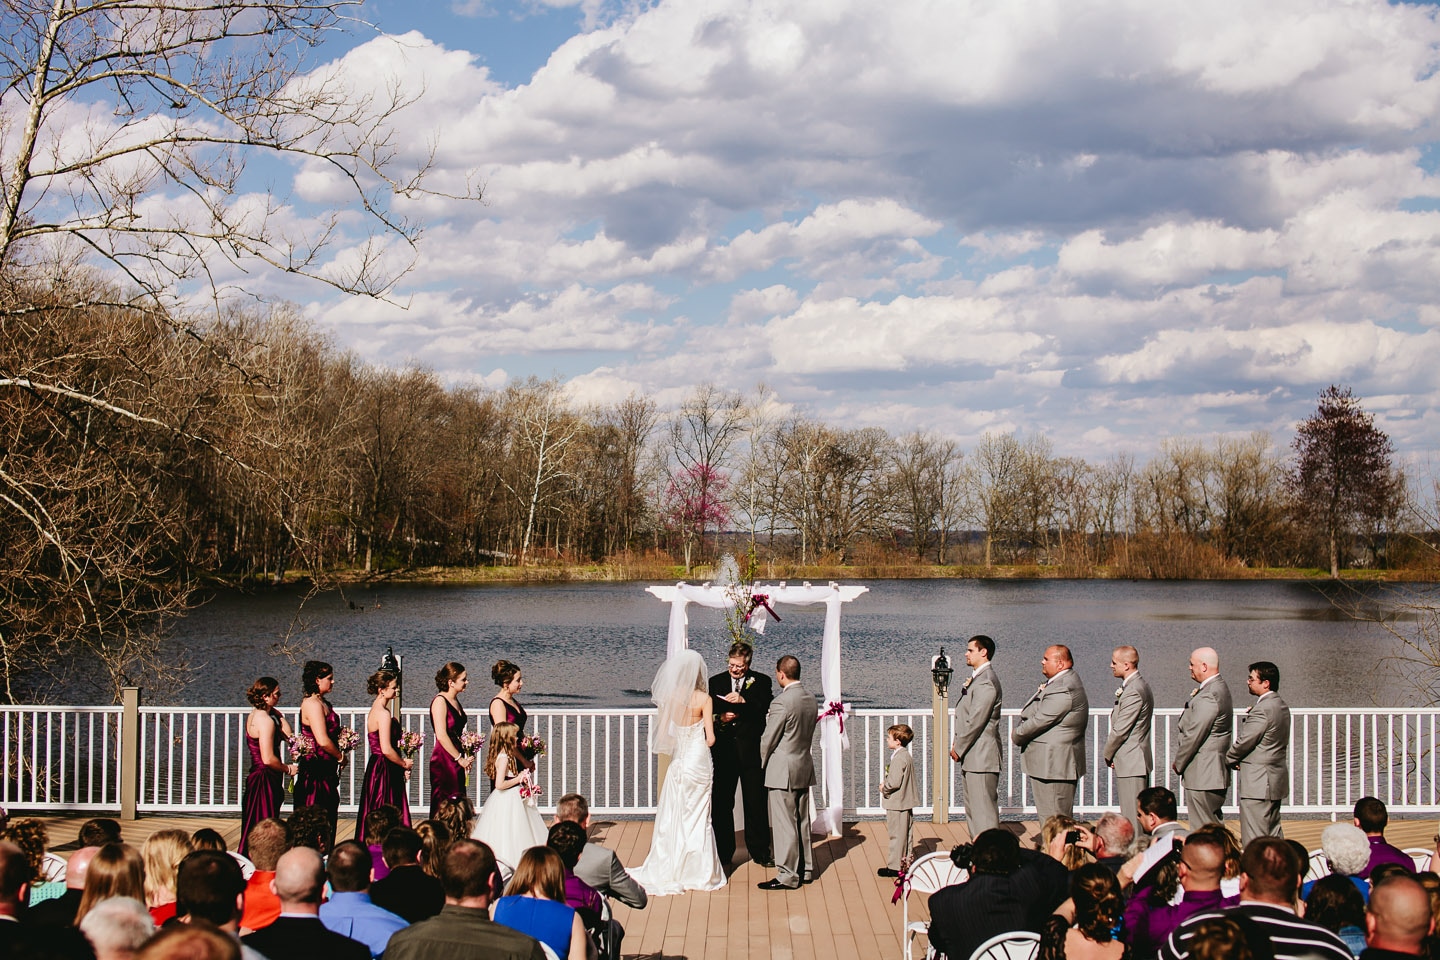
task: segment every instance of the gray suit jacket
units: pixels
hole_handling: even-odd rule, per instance
[[[1233,727],[1233,709],[1230,691],[1223,678],[1217,676],[1191,697],[1179,718],[1173,768],[1182,778],[1182,783],[1186,790],[1227,790],[1230,782],[1230,770],[1225,758],[1231,742]]]
[[[644,909],[649,901],[646,891],[624,868],[614,851],[595,843],[587,843],[582,850],[574,871],[576,877],[603,895],[612,897],[635,909]]]
[[[882,802],[882,809],[899,811],[910,810],[921,805],[921,798],[915,780],[913,759],[907,749],[902,748],[894,753],[881,786]]]
[[[1289,795],[1289,780],[1287,758],[1291,723],[1289,708],[1276,692],[1263,697],[1243,715],[1235,742],[1228,750],[1226,760],[1232,767],[1238,764],[1237,796],[1245,799],[1283,800]]]
[[[1140,674],[1136,672],[1125,686],[1110,714],[1110,733],[1103,751],[1103,758],[1112,765],[1116,777],[1147,777],[1153,769],[1151,740],[1154,699],[1149,685]]]
[[[951,747],[959,757],[963,771],[974,773],[998,773],[1001,768],[1002,751],[999,728],[1002,706],[1002,690],[1000,681],[992,664],[976,675],[968,687],[964,687],[955,708],[955,733]]]
[[[814,730],[817,723],[818,709],[816,701],[798,681],[787,686],[775,697],[770,706],[760,744],[760,756],[764,771],[764,787],[799,791],[816,783],[811,750]]]
[[[1051,679],[1022,709],[1021,721],[1012,734],[1012,742],[1021,748],[1025,773],[1032,777],[1045,780],[1078,780],[1086,770],[1085,734],[1089,713],[1088,697],[1078,676],[1072,669]]]

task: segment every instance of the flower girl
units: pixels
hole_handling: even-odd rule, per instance
[[[492,728],[484,773],[495,780],[495,788],[489,795],[474,825],[472,837],[487,844],[508,872],[512,872],[527,848],[546,845],[548,833],[533,799],[540,789],[531,783],[531,774],[519,761],[518,737],[519,727],[512,723],[499,723]]]

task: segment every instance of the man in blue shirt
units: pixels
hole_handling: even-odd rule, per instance
[[[372,903],[369,894],[373,861],[371,853],[365,845],[352,840],[338,844],[329,857],[328,873],[333,895],[319,910],[320,920],[327,929],[367,944],[373,958],[382,955],[392,934],[409,925],[403,918]]]

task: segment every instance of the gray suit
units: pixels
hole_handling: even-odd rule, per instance
[[[612,897],[635,909],[645,909],[648,898],[645,890],[622,866],[616,854],[608,848],[595,843],[587,843],[582,849],[579,859],[573,871],[575,876],[604,896]],[[607,960],[620,960],[624,929],[618,921],[612,918],[609,922],[609,930]]]
[[[1037,812],[1041,823],[1057,813],[1072,817],[1077,784],[1086,769],[1085,734],[1088,722],[1088,699],[1079,677],[1071,668],[1050,679],[1022,708],[1021,721],[1012,734],[1013,743],[1021,748],[1024,770],[1031,778]]]
[[[1291,724],[1289,708],[1276,692],[1264,694],[1243,716],[1235,742],[1226,753],[1227,764],[1237,767],[1237,794],[1239,801],[1243,845],[1260,836],[1283,836],[1280,825],[1280,804],[1289,794],[1288,751]]]
[[[1233,709],[1230,690],[1218,675],[1195,691],[1187,702],[1177,724],[1177,740],[1173,770],[1182,777],[1189,823],[1192,829],[1213,821],[1224,822],[1221,811],[1230,783],[1230,770],[1225,758],[1232,739]]]
[[[890,869],[898,869],[902,858],[909,855],[911,846],[911,830],[913,822],[913,809],[921,804],[921,797],[916,783],[913,760],[908,750],[902,747],[894,752],[888,764],[880,790],[882,797],[882,806],[887,812],[887,830],[890,842],[887,864]]]
[[[998,781],[1002,755],[999,729],[1003,695],[999,678],[992,663],[978,672],[961,690],[955,710],[955,733],[951,746],[961,765],[967,826],[972,840],[982,832],[999,826]]]
[[[809,789],[816,781],[811,750],[819,710],[815,699],[796,681],[786,686],[770,705],[760,743],[760,755],[764,770],[764,784],[767,789],[774,857],[777,869],[776,881],[785,886],[796,887],[813,873],[813,856],[810,852],[811,823]]]
[[[1103,751],[1103,759],[1112,766],[1123,815],[1130,820],[1137,836],[1142,832],[1138,819],[1138,793],[1147,786],[1153,763],[1151,740],[1154,700],[1150,687],[1138,672],[1129,676],[1116,700],[1110,716],[1110,733]]]

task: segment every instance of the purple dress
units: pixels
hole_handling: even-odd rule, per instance
[[[463,769],[442,744],[437,732],[436,740],[430,761],[430,772],[432,787],[430,814],[431,819],[436,819],[439,802],[464,795],[465,778]],[[445,731],[452,743],[459,749],[459,740],[467,721],[465,711],[442,696],[438,696],[446,705]]]
[[[382,755],[379,731],[368,732],[370,755],[366,766],[356,823],[356,837],[363,839],[365,835],[365,818],[369,812],[383,805],[390,804],[399,808],[403,825],[411,826],[404,768]],[[391,741],[393,746],[400,736],[401,728],[399,721],[391,717]]]
[[[284,772],[266,766],[263,762],[260,741],[246,733],[245,740],[253,764],[246,777],[242,798],[242,826],[238,850],[245,853],[250,829],[261,820],[280,816],[284,790]],[[274,722],[274,753],[278,758],[283,734],[280,718],[273,710],[268,713]]]
[[[298,761],[299,770],[294,783],[294,808],[298,810],[303,807],[314,805],[326,810],[330,826],[329,844],[333,846],[335,829],[338,821],[339,795],[339,762],[323,751],[313,759],[303,759]],[[325,730],[332,743],[336,741],[341,725],[338,716],[323,697],[321,701],[325,710]],[[312,732],[302,720],[298,733],[299,738],[315,743]]]

